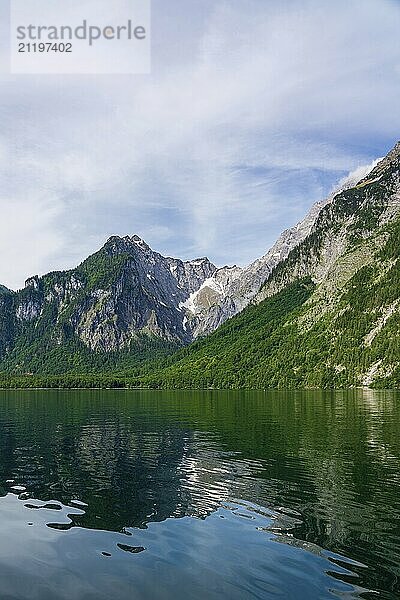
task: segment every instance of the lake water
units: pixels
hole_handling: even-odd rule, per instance
[[[271,392],[1,391],[0,396],[0,596],[1,600],[196,599],[244,599],[249,598],[306,600],[336,598],[400,599],[400,394],[395,392]]]

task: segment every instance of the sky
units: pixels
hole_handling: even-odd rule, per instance
[[[246,264],[265,253],[282,231],[300,220],[314,202],[324,198],[344,175],[388,152],[400,137],[400,0],[152,0],[152,69],[150,75],[11,75],[7,73],[5,35],[0,36],[0,282],[14,289],[22,287],[26,278],[53,270],[70,268],[101,247],[110,235],[139,235],[160,253],[186,259],[207,256],[218,265]],[[0,30],[3,35],[7,24],[3,13]]]

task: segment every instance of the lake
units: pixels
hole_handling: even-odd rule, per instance
[[[109,391],[0,391],[0,596],[1,600],[116,599],[242,599],[251,598],[295,600],[339,598],[400,598],[400,393],[355,390],[347,392]]]

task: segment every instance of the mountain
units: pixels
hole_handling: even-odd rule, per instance
[[[231,266],[218,268],[205,258],[188,261],[165,257],[154,251],[138,236],[111,237],[102,248],[74,269],[30,278],[18,293],[0,287],[0,372],[11,374],[92,374],[98,384],[161,387],[301,387],[400,386],[399,250],[400,245],[400,142],[384,159],[344,181],[335,193],[314,206],[302,222],[283,233],[270,251],[246,268]],[[30,379],[29,386],[40,380]],[[84,379],[89,386],[93,379]]]
[[[204,282],[199,290],[192,295],[189,302],[185,304],[188,322],[194,338],[206,335],[218,328],[225,321],[241,311],[255,298],[260,289],[275,267],[287,257],[293,248],[300,244],[310,233],[322,209],[333,201],[337,194],[356,185],[360,179],[364,178],[380,161],[376,161],[371,165],[361,167],[340,182],[338,187],[325,200],[315,203],[304,219],[293,227],[284,231],[273,246],[266,254],[243,269],[226,267],[216,271],[212,277]],[[228,273],[230,278],[225,278]]]
[[[400,387],[400,142],[393,150],[356,184],[338,193],[321,207],[307,225],[308,233],[271,270],[265,282],[254,296],[251,305],[223,324],[213,333],[174,355],[156,372],[140,380],[140,384],[152,387],[339,387],[359,386]]]
[[[110,238],[101,250],[70,271],[50,273],[42,277],[33,277],[27,280],[24,289],[16,293],[0,294],[0,369],[21,372],[37,371],[60,372],[91,366],[99,368],[108,362],[113,354],[113,365],[119,364],[122,354],[131,353],[131,364],[163,351],[167,352],[191,341],[191,334],[185,327],[185,315],[179,306],[213,274],[217,269],[206,257],[184,262],[178,259],[166,258],[155,252],[138,236],[120,238],[116,236]]]

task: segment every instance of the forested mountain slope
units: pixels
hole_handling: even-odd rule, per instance
[[[143,381],[150,386],[203,387],[295,387],[400,386],[400,143],[364,180],[339,194],[322,209],[309,235],[272,272],[251,306],[224,324],[213,334],[175,355],[172,363]]]
[[[215,272],[216,267],[205,258],[188,261],[165,257],[154,251],[137,236],[121,238],[113,235],[101,250],[91,256],[75,269],[50,273],[41,277],[36,276],[29,279],[22,290],[12,293],[4,288],[0,289],[0,370],[15,374],[32,373],[59,373],[108,369],[139,364],[146,360],[167,353],[191,341],[191,335],[185,326],[185,316],[179,306],[209,277]]]
[[[364,177],[318,206],[293,238],[294,231],[278,262],[268,264],[263,276],[255,269],[255,280],[251,282],[252,295],[245,298],[250,304],[208,336],[192,342],[194,334],[189,314],[200,294],[204,302],[213,302],[212,291],[233,289],[244,271],[233,266],[218,269],[206,258],[185,262],[159,255],[137,236],[110,238],[103,248],[75,269],[31,278],[23,290],[14,293],[0,285],[0,370],[5,378],[20,376],[27,377],[20,385],[45,385],[50,379],[37,379],[58,374],[65,379],[52,379],[50,385],[117,385],[163,387],[297,387],[400,386],[400,147],[400,143]],[[68,380],[67,373],[79,378]],[[245,282],[251,270],[245,269]]]

